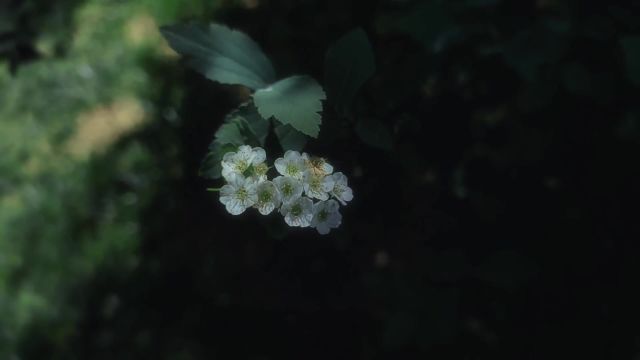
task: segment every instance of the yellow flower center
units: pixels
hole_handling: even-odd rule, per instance
[[[236,197],[241,200],[246,200],[248,196],[248,193],[246,189],[244,188],[239,188],[236,193]]]
[[[299,171],[298,167],[291,163],[288,163],[286,167],[286,172],[289,176],[293,176],[297,175]]]
[[[262,203],[266,203],[272,200],[272,195],[268,190],[264,190],[259,193],[259,201]]]
[[[282,188],[282,190],[283,194],[287,197],[291,196],[293,193],[293,186],[289,183],[285,183]]]
[[[239,160],[235,163],[235,167],[238,172],[244,172],[249,166],[248,162],[244,160]]]
[[[309,185],[311,189],[315,192],[319,192],[321,189],[322,182],[322,178],[319,176],[313,176],[310,181]]]
[[[302,213],[302,209],[301,205],[297,204],[296,203],[293,207],[292,205],[291,211],[290,211],[292,215],[297,217],[301,215]]]

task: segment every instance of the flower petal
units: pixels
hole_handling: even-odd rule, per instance
[[[255,147],[252,151],[253,155],[252,165],[257,165],[265,161],[266,159],[266,154],[265,150],[259,147]]]
[[[334,200],[330,200],[325,203],[325,208],[328,212],[333,213],[338,212],[339,210],[339,204]]]
[[[342,172],[337,172],[332,175],[335,185],[339,185],[346,186],[347,184],[348,179],[347,178]]]
[[[220,197],[226,197],[230,196],[234,194],[236,189],[234,186],[227,184],[228,185],[224,185],[220,190]]]
[[[243,213],[246,209],[247,207],[242,204],[242,201],[234,197],[226,204],[226,208],[229,213],[233,215],[239,215]]]
[[[347,187],[346,187],[343,192],[341,197],[343,201],[348,202],[352,200],[353,198],[353,193],[351,188]]]
[[[327,225],[324,223],[320,223],[315,227],[319,234],[324,235],[328,234],[329,233],[331,228]]]
[[[259,212],[263,215],[269,215],[276,207],[276,205],[272,202],[265,202],[267,203],[260,204],[257,208]]]
[[[284,159],[286,160],[290,160],[297,161],[301,160],[301,155],[298,151],[292,150],[287,150],[284,155]]]
[[[282,175],[286,175],[286,166],[287,162],[286,161],[284,158],[279,158],[275,160],[274,164],[278,173]]]
[[[334,188],[335,182],[331,176],[325,176],[322,181],[322,190],[325,192],[329,192]]]

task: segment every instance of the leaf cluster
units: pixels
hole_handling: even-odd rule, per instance
[[[351,110],[359,90],[375,71],[374,55],[366,33],[361,29],[353,30],[340,39],[326,52],[325,65],[325,89],[314,79],[307,75],[295,75],[276,80],[273,64],[256,43],[246,34],[219,24],[203,25],[192,23],[164,26],[161,31],[173,49],[183,56],[186,64],[209,79],[222,84],[243,86],[252,91],[251,100],[230,113],[215,134],[201,168],[201,175],[208,178],[220,178],[219,163],[225,153],[242,144],[251,144],[263,147],[270,128],[269,121],[273,121],[274,132],[283,150],[302,150],[307,141],[307,137],[318,138],[322,122],[323,101],[328,99],[338,114],[344,117],[352,117]],[[378,123],[371,125],[360,123],[357,131],[365,141],[387,147],[390,142]]]

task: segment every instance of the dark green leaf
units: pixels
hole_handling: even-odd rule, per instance
[[[235,124],[235,127],[240,138],[240,143],[237,145],[248,144],[264,146],[265,141],[269,130],[269,122],[260,116],[254,105],[250,103],[247,103],[242,105],[237,109],[229,114],[226,119],[225,122],[229,124]],[[221,128],[218,132],[222,131],[222,126]]]
[[[607,41],[616,35],[616,25],[615,23],[608,14],[597,14],[595,15],[586,17],[580,21],[580,29],[585,36],[600,41]]]
[[[339,39],[327,52],[325,58],[325,84],[329,100],[333,103],[337,112],[342,115],[347,115],[358,91],[365,82],[368,79],[374,74],[375,70],[374,54],[366,34],[362,29],[356,29]]]
[[[307,136],[288,125],[281,124],[275,127],[275,133],[284,151],[289,150],[293,150],[300,151],[305,147],[307,140]]]
[[[356,133],[362,141],[368,145],[385,150],[391,150],[393,146],[393,140],[390,131],[385,127],[383,123],[376,119],[361,119],[356,126]]]
[[[189,65],[210,79],[225,84],[238,84],[246,86],[252,89],[258,89],[266,86],[276,80],[272,64],[256,43],[245,34],[217,24],[211,24],[207,26],[195,24],[180,24],[162,27],[161,31],[173,49],[185,57]]]
[[[570,38],[566,33],[566,28],[567,24],[548,22],[542,22],[532,27],[521,32],[513,37],[505,44],[504,53],[506,62],[516,70],[526,81],[535,82],[540,78],[543,65],[556,63],[560,61],[568,51]]]
[[[538,77],[527,84],[527,85],[519,95],[518,106],[523,110],[530,111],[543,108],[551,104],[561,85],[560,81],[561,79],[552,72],[541,72]]]
[[[214,136],[216,142],[222,144],[226,144],[243,145],[245,141],[242,132],[240,125],[240,120],[234,120],[232,119],[222,124],[216,132]]]
[[[200,167],[199,171],[199,175],[205,178],[212,179],[217,179],[221,177],[221,161],[224,155],[228,152],[235,151],[237,148],[237,146],[230,144],[222,144],[216,141],[214,141],[209,148],[209,152],[203,160]]]
[[[617,5],[612,5],[608,7],[608,14],[613,19],[618,22],[624,26],[632,29],[636,29],[640,23],[640,16],[635,12],[630,11],[623,6]]]
[[[527,281],[535,276],[537,272],[536,264],[530,259],[519,253],[505,250],[494,254],[486,259],[475,271],[478,278],[499,287],[509,288],[516,287]]]
[[[273,117],[283,124],[288,124],[299,131],[314,138],[318,136],[321,122],[321,116],[319,113],[322,109],[322,101],[326,98],[323,88],[312,78],[308,76],[292,76],[279,81],[266,88],[256,91],[253,96],[256,107],[261,116],[266,119]]]
[[[497,5],[500,1],[501,0],[467,0],[462,4],[465,6],[473,8],[474,7],[486,7],[493,6]]]
[[[640,36],[629,36],[621,39],[621,42],[625,55],[627,75],[632,83],[637,86],[640,86]]]
[[[221,177],[221,161],[225,153],[236,150],[238,146],[243,145],[263,146],[269,129],[269,122],[260,117],[255,108],[250,102],[242,105],[237,109],[228,114],[225,121],[215,133],[213,142],[209,145],[209,152],[201,164],[200,175],[206,178],[216,179]]]
[[[448,12],[443,3],[434,1],[422,1],[416,3],[408,13],[404,14],[386,14],[381,17],[379,25],[382,29],[406,33],[422,43],[428,49],[432,51],[437,51],[441,46],[438,40],[443,34],[455,29],[455,24]]]
[[[592,79],[591,72],[582,64],[575,62],[566,66],[563,75],[563,82],[565,87],[571,92],[578,95],[589,95],[593,93],[593,84],[594,80]]]
[[[0,34],[3,34],[8,33],[13,31],[15,26],[15,22],[11,15],[12,15],[9,11],[8,9],[4,9],[3,7],[0,7]]]
[[[616,134],[621,138],[627,141],[633,141],[640,142],[640,114],[629,111],[623,118],[618,125],[616,130]]]

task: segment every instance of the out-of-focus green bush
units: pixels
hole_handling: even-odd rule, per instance
[[[0,359],[11,359],[26,330],[38,322],[53,323],[47,335],[55,343],[64,343],[66,338],[73,335],[77,311],[67,301],[79,285],[90,280],[102,268],[117,268],[124,273],[136,267],[140,232],[139,219],[140,211],[158,189],[156,184],[158,177],[171,175],[171,164],[158,164],[150,149],[131,135],[153,124],[155,117],[172,109],[157,107],[154,102],[159,84],[148,75],[148,64],[173,58],[172,52],[162,44],[157,28],[159,22],[199,16],[219,6],[217,1],[151,1],[109,2],[93,0],[66,2],[58,8],[41,7],[36,1],[3,9],[0,31],[8,34],[2,48],[8,54],[18,42],[29,43],[38,54],[36,61],[22,63],[10,70],[11,55],[0,61],[0,196]],[[31,20],[29,29],[12,20],[23,17]],[[175,89],[174,98],[179,99],[181,89]]]
[[[620,328],[637,323],[637,217],[633,209],[640,125],[637,101],[640,51],[639,2],[632,0],[594,5],[586,1],[426,0],[109,0],[11,1],[0,4],[0,178],[0,359],[211,359],[360,358],[373,359],[448,358],[501,359],[536,358],[633,358],[637,336]],[[309,74],[325,86],[325,51],[353,29],[362,28],[372,45],[376,71],[355,97],[352,118],[325,105],[320,137],[307,143],[304,151],[325,156],[348,176],[356,194],[338,231],[320,240],[313,232],[293,232],[268,218],[228,216],[207,187],[220,185],[197,177],[199,164],[224,116],[248,97],[248,91],[215,83],[181,65],[157,33],[158,25],[183,23],[190,19],[219,22],[249,34],[271,59],[280,76]],[[267,136],[266,147],[278,145],[276,136]]]

